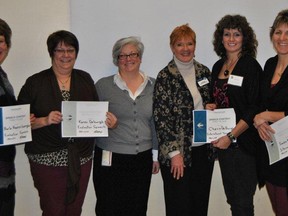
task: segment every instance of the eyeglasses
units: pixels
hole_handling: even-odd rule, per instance
[[[70,55],[75,53],[75,49],[66,49],[68,50],[64,49],[56,49],[53,51],[60,55],[64,55],[66,53]]]
[[[126,60],[129,56],[130,59],[134,59],[140,56],[139,55],[138,53],[131,53],[129,54],[120,54],[118,57],[119,60]]]

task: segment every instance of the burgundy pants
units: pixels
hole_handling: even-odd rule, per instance
[[[274,185],[268,182],[266,182],[266,187],[272,206],[273,210],[276,215],[277,216],[288,216],[288,203],[287,188]]]
[[[67,167],[59,167],[47,166],[35,163],[29,160],[30,164],[31,173],[34,181],[34,185],[38,192],[40,199],[40,206],[43,212],[42,216],[81,216],[82,207],[84,200],[89,180],[92,162],[91,160],[81,166],[81,174],[79,186],[79,191],[74,202],[68,205],[65,205],[65,201],[67,182],[67,174],[68,170]]]

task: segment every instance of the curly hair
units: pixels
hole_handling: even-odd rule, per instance
[[[270,30],[270,38],[271,40],[274,33],[276,28],[283,24],[284,24],[288,25],[288,9],[287,9],[280,11],[274,21],[272,26]]]
[[[236,29],[242,33],[243,37],[242,47],[241,50],[240,55],[249,55],[255,58],[257,53],[258,42],[255,35],[254,31],[250,25],[245,17],[240,15],[225,15],[216,25],[216,29],[214,33],[213,44],[215,53],[222,58],[227,58],[226,54],[226,50],[222,42],[223,40],[223,35],[224,29]]]

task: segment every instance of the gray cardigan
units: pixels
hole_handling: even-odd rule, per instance
[[[100,79],[96,84],[95,84],[100,101],[109,101],[109,112],[112,112],[118,119],[118,126],[114,129],[109,129],[109,136],[104,138],[101,137],[96,139],[96,144],[99,148],[121,154],[136,154],[151,149],[157,149],[157,141],[152,113],[152,101],[155,79],[150,78],[146,86],[140,95],[134,100],[130,97],[128,92],[119,88],[114,81],[114,75]]]

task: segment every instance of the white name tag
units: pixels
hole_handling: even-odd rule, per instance
[[[243,78],[242,76],[232,75],[230,75],[228,80],[228,84],[241,87],[242,86]]]
[[[112,152],[110,151],[102,150],[102,163],[101,161],[102,166],[111,166],[112,164]]]
[[[203,86],[209,83],[209,81],[205,76],[202,80],[198,81],[199,86]]]

